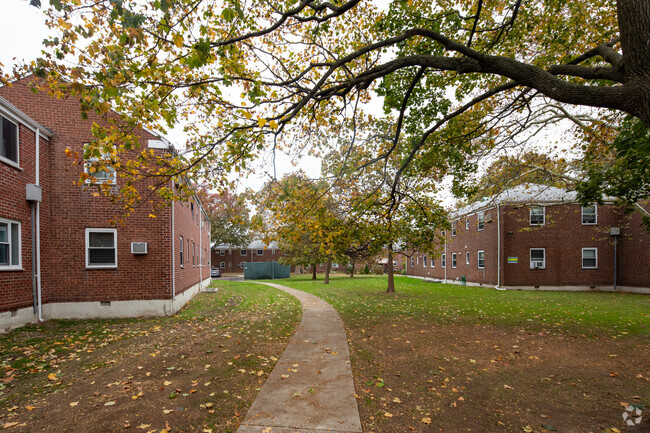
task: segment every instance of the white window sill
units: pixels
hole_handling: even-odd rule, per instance
[[[117,265],[103,266],[91,266],[87,265],[85,269],[88,270],[93,270],[112,269],[116,269],[118,268]]]
[[[0,267],[0,272],[4,272],[19,271],[24,271],[25,269],[21,267],[20,267],[1,266]]]
[[[22,171],[23,171],[23,168],[20,167],[19,163],[9,159],[2,156],[0,156],[0,162],[2,162],[6,164]]]

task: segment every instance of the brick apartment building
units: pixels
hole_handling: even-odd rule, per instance
[[[582,207],[576,201],[576,194],[556,188],[533,185],[522,185],[506,191],[489,201],[480,202],[460,210],[452,223],[452,228],[445,234],[446,242],[438,251],[416,254],[406,262],[407,275],[459,282],[464,277],[468,284],[522,289],[599,290],[612,290],[616,282],[617,289],[650,293],[650,236],[641,224],[641,216],[637,213],[628,214],[612,203]]]
[[[91,125],[102,120],[90,113],[88,120],[81,120],[78,101],[54,99],[43,93],[32,93],[28,77],[0,89],[1,144],[0,151],[0,332],[40,319],[71,318],[130,317],[146,315],[166,315],[176,313],[209,279],[209,260],[210,230],[209,221],[199,201],[195,199],[188,203],[175,203],[159,212],[156,218],[149,218],[150,209],[136,209],[123,225],[111,225],[110,219],[120,214],[121,209],[106,198],[75,184],[85,166],[72,164],[63,151],[67,148],[81,153],[84,144],[93,140]],[[154,134],[141,130],[138,134],[142,148],[151,148],[158,154],[169,153],[171,145]],[[116,193],[122,181],[114,172],[106,171],[96,174],[98,181],[110,183]]]
[[[244,263],[249,262],[267,262],[278,261],[284,255],[279,249],[277,243],[273,242],[268,245],[257,239],[244,248],[238,246],[224,245],[225,244],[213,246],[211,254],[212,260],[212,266],[220,268],[222,273],[244,273]]]

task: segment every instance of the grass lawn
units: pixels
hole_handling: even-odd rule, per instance
[[[405,277],[396,277],[396,294],[385,294],[386,277],[333,278],[330,286],[303,276],[278,283],[315,294],[331,303],[340,313],[346,325],[350,345],[355,383],[364,432],[462,432],[583,432],[650,431],[650,319],[650,297],[646,295],[603,293],[509,291],[428,283]],[[627,428],[623,422],[624,403],[647,406],[642,425]]]
[[[218,281],[219,292],[198,295],[175,317],[113,320],[73,321],[49,321],[39,325],[20,328],[0,337],[0,427],[18,432],[115,432],[119,431],[156,432],[231,432],[239,425],[261,385],[286,346],[301,315],[300,303],[292,297],[274,289],[255,284]]]

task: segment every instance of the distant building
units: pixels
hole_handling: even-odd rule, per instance
[[[244,273],[244,262],[265,262],[278,261],[284,254],[279,250],[277,242],[272,242],[268,245],[258,239],[244,247],[221,244],[213,247],[211,253],[213,267],[219,267],[222,273]]]
[[[0,132],[2,139],[0,150],[0,332],[41,319],[124,317],[174,314],[210,280],[209,267],[210,224],[198,198],[186,203],[174,203],[158,213],[156,218],[150,218],[148,209],[136,209],[123,225],[111,225],[109,220],[123,210],[107,198],[75,184],[86,166],[72,164],[65,154],[65,148],[82,153],[83,146],[93,140],[91,129],[93,122],[101,123],[102,119],[90,112],[88,120],[81,120],[79,102],[72,99],[54,99],[43,93],[33,93],[28,78],[0,88]],[[137,132],[142,147],[158,154],[169,153],[169,144],[149,131],[141,130]],[[113,170],[94,174],[98,182],[109,184],[118,193],[123,181]]]
[[[617,289],[650,292],[650,236],[641,224],[641,216],[637,213],[627,214],[612,202],[583,207],[576,200],[576,194],[558,188],[535,185],[522,185],[508,190],[488,201],[479,202],[458,211],[452,222],[452,229],[443,234],[447,242],[437,251],[416,254],[405,262],[408,275],[460,282],[464,279],[467,284],[511,288],[577,290],[611,290],[616,282]]]

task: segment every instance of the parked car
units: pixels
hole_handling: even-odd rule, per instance
[[[211,277],[213,278],[217,278],[221,277],[221,273],[219,268],[211,268]]]

